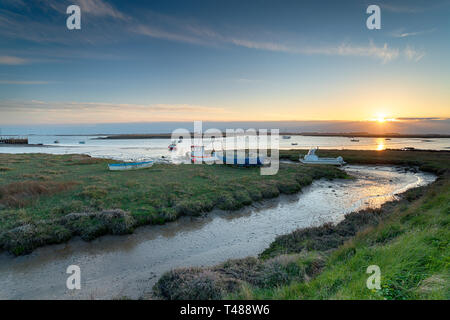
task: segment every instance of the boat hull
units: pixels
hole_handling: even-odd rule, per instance
[[[111,164],[107,164],[110,171],[117,171],[134,170],[146,168],[150,167],[153,165],[153,161],[148,161],[144,162],[126,163]]]
[[[305,159],[300,159],[300,162],[304,164],[312,164],[329,165],[336,165],[338,166],[346,164],[344,161],[332,160],[325,160],[313,161],[303,160]]]
[[[263,165],[264,161],[264,159],[259,157],[250,158],[248,157],[244,158],[234,157],[221,157],[220,159],[222,160],[223,164],[235,165],[242,166],[259,166]]]

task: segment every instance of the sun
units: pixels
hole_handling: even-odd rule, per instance
[[[377,113],[376,116],[375,121],[380,122],[378,123],[383,123],[387,121],[386,116],[386,114],[382,113]]]
[[[388,116],[386,114],[382,113],[377,113],[375,117],[370,120],[373,121],[380,123],[384,123],[390,121],[396,121],[395,118],[388,118]]]

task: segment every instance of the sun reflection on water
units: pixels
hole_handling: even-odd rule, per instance
[[[377,149],[375,150],[380,151],[385,150],[385,140],[382,138],[378,138],[376,139]]]

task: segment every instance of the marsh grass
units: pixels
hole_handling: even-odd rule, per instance
[[[6,249],[17,254],[29,252],[36,246],[64,241],[84,228],[85,239],[112,232],[106,220],[79,216],[76,228],[60,224],[65,216],[72,213],[83,213],[96,214],[113,209],[119,209],[127,213],[129,230],[141,225],[150,224],[160,224],[175,220],[182,215],[195,216],[202,215],[216,208],[227,210],[235,210],[259,200],[276,197],[282,193],[288,194],[296,192],[316,179],[348,178],[344,172],[336,168],[324,166],[314,167],[282,164],[276,176],[261,176],[258,168],[244,168],[221,165],[178,165],[156,164],[150,168],[142,170],[122,172],[109,172],[106,165],[113,160],[97,159],[82,155],[21,154],[20,155],[0,154],[0,164],[11,169],[0,174],[0,226],[0,248]],[[16,230],[17,236],[30,237],[26,249],[14,250],[12,230]],[[21,232],[20,226],[32,225]]]

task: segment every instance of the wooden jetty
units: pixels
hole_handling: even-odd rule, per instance
[[[28,144],[28,137],[0,137],[0,144]]]

